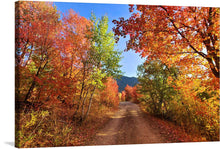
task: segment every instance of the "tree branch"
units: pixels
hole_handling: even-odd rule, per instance
[[[204,58],[207,58],[207,55],[202,52],[199,52],[190,42],[183,33],[179,31],[179,29],[175,24],[174,20],[170,18],[170,16],[166,8],[162,6],[158,6],[161,8],[167,13],[167,16],[170,21],[175,29],[182,38],[185,39],[189,46],[198,54]]]

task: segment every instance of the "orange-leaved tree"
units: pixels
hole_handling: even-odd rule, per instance
[[[120,104],[119,103],[118,88],[117,81],[112,78],[113,77],[108,77],[105,83],[104,84],[104,88],[101,93],[100,96],[101,94],[101,101],[107,105],[108,106],[116,107]]]
[[[48,3],[44,2],[45,3],[33,2],[18,2],[16,4],[15,29],[15,65],[16,73],[15,71],[16,77],[16,97],[17,101],[22,99],[25,103],[29,103],[28,99],[30,99],[34,91],[34,88],[40,83],[42,83],[39,78],[46,77],[45,70],[48,69],[49,63],[52,58],[54,48],[57,37],[57,33],[59,32],[60,26],[59,15],[56,10],[52,5],[52,3]]]
[[[168,64],[175,63],[187,67],[190,65],[185,65],[185,62],[188,62],[192,64],[197,61],[194,58],[198,56],[203,58],[208,64],[213,75],[217,78],[219,78],[219,63],[220,59],[219,44],[219,8],[196,7],[174,6],[159,6],[136,5],[136,11],[134,11],[134,5],[130,5],[129,9],[132,14],[130,18],[128,19],[121,18],[113,21],[116,25],[114,29],[115,34],[118,38],[122,36],[123,37],[130,36],[130,40],[127,44],[127,50],[132,49],[139,53],[144,57],[146,57],[150,60],[157,58]],[[206,69],[202,71],[208,71]]]
[[[122,91],[121,96],[121,101],[125,101],[126,100],[125,97],[126,94],[125,91]]]
[[[137,103],[138,103],[138,99],[137,88],[136,86],[132,87],[133,86],[126,85],[126,86],[123,93],[125,93],[125,100],[127,101],[131,101]]]

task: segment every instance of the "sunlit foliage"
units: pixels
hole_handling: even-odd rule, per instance
[[[86,19],[75,12],[71,9],[64,13],[59,12],[53,4],[49,2],[37,2],[21,1],[16,3],[15,29],[16,29],[15,41],[16,47],[15,51],[16,87],[16,146],[21,147],[30,147],[78,145],[82,145],[89,136],[94,133],[94,129],[104,122],[102,117],[106,117],[105,113],[109,112],[117,108],[119,103],[117,82],[113,80],[121,74],[119,62],[121,58],[121,52],[115,51],[115,43],[114,34],[108,31],[108,19],[107,15],[97,20],[93,13],[90,20]],[[96,125],[90,126],[94,120],[101,119]],[[81,130],[83,126],[86,127],[85,132]]]

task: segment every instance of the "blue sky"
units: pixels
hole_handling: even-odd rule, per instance
[[[91,15],[91,12],[95,13],[96,17],[99,18],[102,16],[107,15],[109,19],[109,27],[111,30],[114,26],[114,25],[111,20],[117,19],[121,17],[127,18],[130,16],[129,9],[128,5],[124,4],[105,4],[85,3],[81,3],[61,2],[54,2],[55,6],[56,4],[57,9],[64,13],[71,8],[81,16],[85,17],[85,18],[89,19]],[[127,52],[123,52],[122,57],[123,55],[123,58],[120,63],[122,66],[121,70],[123,71],[125,76],[134,77],[136,77],[137,66],[143,63],[145,61],[144,60],[140,58],[139,54],[138,54],[133,51],[129,51]],[[128,38],[124,39],[125,38],[121,38],[118,43],[115,49],[124,50],[126,47],[126,42]]]

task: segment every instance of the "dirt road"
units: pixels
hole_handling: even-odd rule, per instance
[[[159,130],[154,129],[150,127],[150,123],[147,118],[137,105],[133,103],[129,102],[121,102],[119,106],[119,110],[116,113],[104,127],[104,128],[99,131],[91,143],[91,145],[106,145],[127,144],[138,144],[157,143],[162,143],[166,142],[164,138],[160,135]]]

